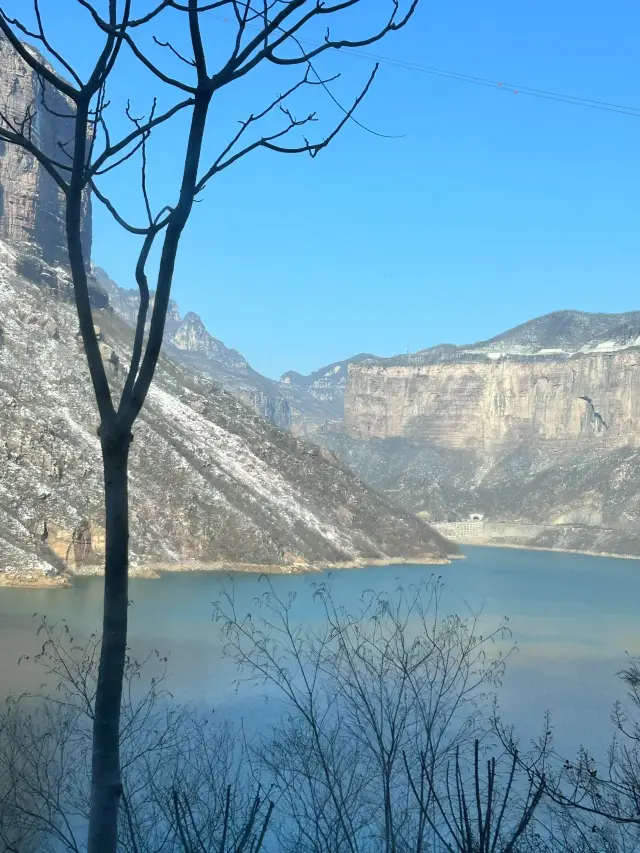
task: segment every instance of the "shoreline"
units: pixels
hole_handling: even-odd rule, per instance
[[[165,562],[157,562],[137,567],[130,567],[129,580],[158,580],[165,574],[212,572],[278,575],[307,574],[314,574],[326,571],[362,569],[377,566],[408,565],[428,565],[439,566],[450,565],[453,561],[465,559],[464,554],[450,554],[445,558],[424,557],[406,558],[373,558],[331,563],[294,563],[285,565],[242,563],[232,563],[225,561],[171,563]],[[75,572],[51,576],[21,578],[13,573],[7,576],[0,573],[0,589],[68,589],[73,587],[76,578],[103,577],[103,571],[95,566],[95,570]]]
[[[477,547],[498,548],[543,552],[573,554],[585,556],[596,557],[612,558],[624,560],[633,560],[640,561],[640,555],[623,554],[608,552],[603,552],[564,548],[535,546],[517,543],[510,543],[487,541],[477,541],[468,540],[455,543],[462,547],[467,546]]]
[[[640,548],[640,541],[636,541],[632,532],[613,528],[571,524],[544,524],[532,522],[493,520],[481,518],[455,522],[431,522],[432,526],[444,536],[459,546],[493,547],[559,553],[632,560],[640,560],[640,553],[635,549]],[[626,545],[637,553],[600,549],[609,547],[620,547]],[[630,534],[628,541],[623,540],[625,532]]]
[[[0,574],[0,589],[68,589],[72,587],[71,579],[71,575],[62,574],[54,576],[45,576],[37,578],[30,577],[22,578],[13,573],[8,576]]]
[[[452,555],[442,558],[425,557],[407,558],[365,558],[333,563],[317,563],[297,562],[289,564],[261,564],[220,561],[173,563],[151,563],[140,572],[135,572],[129,576],[135,579],[157,579],[163,574],[205,572],[218,572],[278,575],[293,574],[312,574],[332,570],[344,570],[359,569],[376,566],[417,564],[418,565],[447,565],[464,555]]]
[[[219,561],[200,563],[152,563],[147,566],[130,569],[129,579],[134,580],[157,580],[168,574],[207,572],[237,573],[274,575],[315,574],[327,571],[356,570],[379,566],[421,565],[428,566],[443,566],[467,559],[467,555],[461,552],[441,559],[433,558],[380,558],[320,564],[298,563],[286,565],[239,563],[231,563]],[[8,577],[0,574],[0,589],[58,589],[63,590],[73,588],[75,578],[104,576],[101,570],[72,573],[50,577],[30,578],[20,578],[13,574]],[[470,539],[454,543],[462,548],[466,546],[485,548],[495,548],[544,552],[640,561],[640,555],[624,554],[574,549],[535,546],[510,542],[479,541]]]

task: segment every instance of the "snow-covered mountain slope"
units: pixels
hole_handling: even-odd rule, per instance
[[[434,530],[365,486],[329,452],[307,444],[261,418],[205,376],[164,357],[135,433],[131,464],[132,548],[135,565],[141,570],[153,564],[255,566],[280,570],[375,561],[442,560],[450,547]],[[0,254],[0,578],[38,582],[47,574],[99,571],[104,545],[100,451],[96,433],[97,417],[73,305],[55,298],[48,286],[32,282],[19,275],[11,248],[2,245]],[[123,385],[132,329],[111,309],[95,310],[103,355],[115,393]]]

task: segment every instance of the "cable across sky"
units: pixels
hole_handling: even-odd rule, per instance
[[[396,66],[404,69],[447,78],[482,86],[499,89],[507,93],[520,94],[562,102],[575,105],[633,116],[640,117],[640,109],[631,106],[582,97],[495,80],[420,64],[409,61],[396,59],[360,50],[345,50],[344,52],[352,55],[374,60],[381,63]]]
[[[529,96],[592,109],[636,117],[640,117],[640,109],[632,106],[578,96],[521,85],[426,65],[412,61],[399,59],[359,49],[342,48],[341,53],[364,59],[370,59],[376,62],[416,72],[500,90],[508,94]],[[324,42],[306,38],[296,37],[296,41],[313,46],[319,46]],[[216,19],[225,23],[236,23],[227,18],[215,14]],[[247,28],[258,29],[248,23]]]

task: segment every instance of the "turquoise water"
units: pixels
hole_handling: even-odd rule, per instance
[[[503,717],[515,723],[523,737],[535,736],[545,711],[549,708],[563,748],[570,749],[582,742],[596,748],[609,740],[611,705],[621,695],[616,673],[625,663],[625,652],[640,653],[640,562],[545,552],[465,547],[466,559],[447,566],[390,566],[308,575],[272,576],[272,583],[279,594],[297,593],[297,615],[308,622],[319,615],[312,599],[313,584],[329,578],[337,601],[354,607],[364,590],[391,591],[399,585],[407,587],[437,572],[444,584],[443,611],[479,613],[482,632],[494,627],[506,616],[519,650],[511,656],[499,699]],[[130,644],[137,655],[155,648],[169,655],[169,686],[178,699],[190,700],[250,717],[256,708],[255,694],[234,690],[235,669],[223,655],[223,641],[217,624],[212,621],[212,601],[232,586],[238,612],[251,612],[254,598],[265,589],[264,579],[249,574],[188,573],[164,575],[159,581],[135,580],[131,582]],[[79,578],[71,590],[0,590],[0,693],[36,688],[33,668],[16,665],[20,654],[33,654],[40,647],[35,632],[43,613],[52,621],[65,617],[75,633],[86,634],[99,629],[102,583],[98,578]]]

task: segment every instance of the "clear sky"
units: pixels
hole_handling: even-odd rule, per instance
[[[241,351],[260,372],[276,377],[288,368],[306,372],[361,351],[389,355],[445,342],[464,343],[487,337],[534,316],[564,307],[592,311],[622,311],[640,308],[640,118],[512,93],[513,86],[496,89],[384,64],[358,119],[377,131],[403,138],[383,139],[352,125],[316,160],[258,154],[212,181],[183,238],[173,293],[183,311],[198,311],[212,334]],[[529,3],[500,0],[422,0],[411,26],[371,49],[388,57],[515,84],[640,108],[640,6],[636,0],[537,0]],[[234,122],[266,104],[269,94],[283,86],[271,70],[264,76],[258,71],[249,84],[221,98],[213,113],[213,133],[223,139],[234,131]],[[93,259],[123,286],[133,286],[134,246],[96,205]],[[344,102],[368,76],[371,60],[336,55],[322,64],[325,72],[343,71],[334,91]],[[176,167],[179,129],[157,151],[153,195],[162,205]],[[115,86],[114,101],[128,93],[143,110],[153,93],[148,77],[133,72],[133,65]],[[138,188],[126,170],[112,179],[113,190],[126,199]],[[316,93],[312,104],[327,122],[339,115],[327,96]],[[216,19],[206,33],[218,45],[228,26]],[[81,56],[88,42],[78,22],[76,49]],[[61,20],[52,20],[53,35],[64,38]]]

